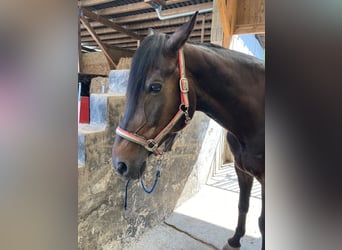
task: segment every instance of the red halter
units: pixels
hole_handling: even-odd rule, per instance
[[[183,49],[181,48],[179,51],[178,56],[180,76],[179,86],[180,88],[180,95],[181,103],[178,111],[173,118],[159,134],[153,139],[146,139],[142,136],[135,133],[131,133],[119,127],[116,128],[116,134],[120,136],[125,139],[138,144],[144,147],[149,151],[161,157],[162,153],[158,148],[160,146],[159,144],[162,140],[171,130],[184,114],[186,125],[190,122],[191,118],[188,113],[189,107],[188,92],[189,88],[188,83],[185,72],[185,65]]]

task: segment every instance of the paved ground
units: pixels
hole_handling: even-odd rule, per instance
[[[227,238],[231,236],[236,226],[237,217],[238,189],[236,176],[232,167],[227,165],[223,167],[215,173],[201,189],[198,193],[175,210],[173,214],[161,225],[154,228],[145,234],[137,244],[128,250],[204,250],[221,249],[226,242]],[[258,219],[261,210],[260,189],[260,185],[255,181],[253,186],[252,195],[250,202],[250,209],[247,217],[246,234],[241,242],[242,246],[239,250],[250,250],[261,249],[261,236],[258,227]]]

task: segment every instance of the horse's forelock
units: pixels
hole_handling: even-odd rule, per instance
[[[150,70],[157,67],[160,63],[160,55],[162,55],[165,46],[166,34],[158,33],[147,37],[142,41],[140,46],[135,53],[132,59],[132,62],[129,77],[127,88],[127,95],[126,93],[127,101],[126,112],[121,124],[122,128],[126,128],[128,123],[135,111],[137,106],[140,93],[144,90],[144,86],[147,74]]]

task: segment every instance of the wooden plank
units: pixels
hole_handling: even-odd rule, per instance
[[[110,45],[115,45],[119,47],[122,47],[128,44],[129,44],[136,48],[137,42],[137,40],[129,39],[123,39],[117,40],[119,39],[111,40],[104,41],[102,42],[109,46]],[[198,32],[193,35],[192,34],[189,40],[193,41],[195,40],[200,42],[201,40],[201,32]],[[210,32],[204,34],[204,42],[210,42]],[[90,41],[88,42],[84,42],[84,44],[90,45],[94,46],[97,45],[94,41]]]
[[[203,15],[202,18],[201,33],[201,43],[205,42],[204,41],[204,37],[205,27],[205,15]]]
[[[243,26],[248,27],[249,25],[249,27],[255,26],[255,33],[257,33],[261,32],[260,29],[263,26],[261,25],[265,26],[265,4],[265,0],[239,0],[237,5],[237,9],[236,26],[243,27]],[[251,28],[247,29],[249,33],[254,33],[251,29]],[[265,28],[264,26],[263,31],[264,32],[265,32]],[[234,29],[238,29],[237,27]]]
[[[97,30],[95,30],[97,35],[99,36],[102,41],[104,41],[110,39],[116,39],[127,38],[127,36],[126,35],[121,33],[109,34],[101,34],[101,36]],[[206,23],[205,22],[204,27],[203,24],[194,26],[193,32],[200,30],[203,28],[205,32],[211,28],[211,24],[210,23]],[[168,27],[166,28],[157,28],[153,31],[165,33],[170,33],[175,31],[175,27]],[[82,42],[91,41],[92,41],[91,35],[88,32],[81,37],[82,41]],[[145,37],[147,34],[148,30],[147,29],[139,34],[142,36]]]
[[[97,13],[104,16],[107,15],[111,15],[115,14],[126,13],[143,10],[149,10],[151,9],[151,5],[146,1],[142,2],[140,2],[122,5],[120,6],[108,8],[101,10],[100,9]],[[169,5],[180,3],[182,3],[185,1],[183,0],[169,0],[166,2],[166,6]],[[153,0],[154,2],[157,0]]]
[[[127,25],[127,28],[128,26],[130,30],[136,30],[147,29],[153,27],[162,27],[167,26],[182,25],[182,24],[187,22],[191,16],[187,16],[189,17],[183,17],[172,19],[161,21],[157,19],[152,20],[154,21],[149,20],[145,22],[138,22],[131,24]],[[91,27],[96,28],[96,33],[99,34],[103,28],[109,30],[109,28],[106,28],[102,23],[96,22],[92,22],[90,23]],[[211,14],[210,12],[205,14],[207,18],[207,20],[211,20],[212,16],[212,12]],[[113,30],[111,28],[111,30],[109,32]],[[82,29],[85,30],[85,28]]]
[[[226,2],[225,0],[218,0],[218,6],[222,24],[224,37],[223,40],[223,47],[228,48],[230,44],[231,38],[233,34],[235,25],[236,16],[237,4],[237,0],[230,0]]]
[[[80,7],[81,6],[93,6],[102,4],[111,2],[114,0],[83,0],[79,1],[81,0],[78,1]]]
[[[152,7],[143,2],[137,2],[139,3],[135,3],[127,4],[115,7],[108,8],[97,11],[98,14],[103,16],[117,14],[132,12],[142,10],[149,9]]]
[[[204,3],[186,6],[187,7],[182,7],[165,10],[162,11],[162,15],[165,16],[173,15],[182,13],[195,11],[203,9],[212,8],[212,2],[207,2],[209,3]],[[139,22],[151,19],[157,19],[158,17],[156,13],[157,12],[149,12],[151,13],[146,13],[142,14],[127,16],[122,17],[114,18],[115,23],[121,24],[124,23]]]
[[[153,27],[161,27],[170,26],[181,25],[189,20],[191,16],[187,17],[183,17],[172,19],[162,21],[158,20],[150,21],[142,23],[139,22],[132,24],[126,26],[131,30],[143,30]],[[102,34],[110,32],[113,32],[113,29],[105,27],[103,24],[97,22],[93,22],[89,24],[94,28],[96,28],[96,33],[98,34]],[[206,13],[206,19],[210,21],[212,17],[212,13]],[[88,34],[84,27],[82,32],[81,30],[81,35]],[[137,31],[137,35],[138,33],[139,35],[141,34]]]
[[[234,35],[235,34],[264,34],[265,32],[265,24],[244,24],[242,25],[235,25]]]
[[[78,21],[78,73],[82,72],[81,61],[82,52],[81,43],[80,27],[80,21]]]
[[[228,47],[230,42],[231,36],[234,34],[248,34],[252,33],[256,34],[265,32],[265,15],[264,10],[265,0],[242,0],[238,1],[234,0],[229,0],[226,5],[225,0],[218,0],[221,19],[224,32],[224,47]]]
[[[100,36],[101,38],[106,36],[121,37],[127,37],[127,35],[119,32],[111,32],[114,30],[106,29],[96,29],[96,34]],[[159,26],[161,27],[156,27],[152,29],[158,32],[161,32],[165,33],[174,32],[176,28],[177,27],[165,27]],[[82,38],[89,37],[90,37],[90,35],[86,30],[80,33]],[[148,28],[146,28],[139,32],[139,35],[143,37],[147,34]],[[194,30],[201,30],[203,26],[201,22],[200,24],[196,24],[193,29]],[[204,29],[210,29],[211,27],[211,23],[206,22],[204,25]]]
[[[211,22],[211,38],[210,42],[221,46],[223,45],[223,32],[222,23],[219,11],[218,4],[218,0],[214,0],[213,3],[213,12]]]
[[[87,29],[92,36],[93,38],[96,42],[98,46],[99,46],[106,57],[111,69],[115,69],[117,65],[116,65],[112,59],[109,54],[109,52],[106,47],[100,40],[98,37],[95,32],[89,24],[85,17],[81,16],[80,19],[83,24]]]
[[[141,38],[139,35],[133,32],[114,23],[103,17],[84,8],[82,8],[82,12],[84,16],[86,16],[91,19],[95,21],[97,21],[109,27],[126,34],[130,36],[140,40]]]
[[[130,42],[135,42],[137,41],[133,39],[128,37],[118,38],[117,38],[108,37],[104,39],[102,37],[101,40],[104,43],[116,44],[120,44]],[[203,33],[201,32],[203,31],[193,31],[191,34],[190,38],[193,37],[202,37],[203,34],[203,39],[204,39],[204,36],[210,36],[210,30],[207,30]],[[94,41],[93,40],[88,38],[89,39],[83,40],[82,41],[83,43],[90,42]],[[168,33],[171,34],[172,32]]]
[[[144,0],[145,3],[151,3],[152,2],[153,3],[154,2],[160,5],[161,6],[165,6],[166,4],[165,0]]]

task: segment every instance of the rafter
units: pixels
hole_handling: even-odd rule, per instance
[[[194,5],[190,5],[185,7],[181,7],[165,10],[163,10],[163,15],[166,16],[173,15],[181,13],[196,11],[202,9],[212,8],[212,2],[207,2],[209,3],[203,3]],[[158,17],[156,13],[157,12],[149,12],[151,13],[147,13],[135,15],[120,17],[114,19],[116,23],[117,23],[140,22],[155,18],[156,20]]]
[[[114,29],[115,30],[119,31],[128,35],[139,40],[142,38],[137,34],[121,26],[114,23],[103,17],[84,8],[82,8],[81,11],[82,11],[81,15],[87,16],[89,18],[93,20],[101,23],[106,26]]]
[[[96,32],[102,41],[106,40],[107,39],[114,39],[127,38],[127,36],[126,35],[121,33],[109,34],[107,33],[103,34],[99,34],[96,29]],[[203,24],[196,25],[193,30],[193,32],[195,31],[202,30],[202,27],[204,30],[208,30],[211,28],[211,24],[209,23],[205,23],[203,27]],[[161,28],[153,29],[157,32],[168,33],[174,32],[174,28],[170,27],[166,27],[168,28]],[[92,40],[89,33],[87,32],[81,37],[82,41],[83,42]],[[148,31],[147,32],[147,29],[143,31],[145,32],[141,32],[141,34],[142,36],[146,36]]]
[[[112,0],[80,0],[78,2],[80,7],[81,6],[91,6],[107,3],[114,1]]]
[[[127,13],[130,12],[145,10],[151,10],[151,6],[145,1],[144,3],[143,1],[141,2],[133,3],[105,9],[97,11],[99,12],[97,13],[104,16],[107,15],[119,14],[123,12]],[[166,2],[166,6],[169,5],[180,3],[184,2],[184,0],[169,0]]]
[[[128,44],[132,47],[136,48],[137,46],[136,40],[133,40],[128,38],[126,39],[113,39],[104,41],[102,42],[109,46],[111,45],[115,45],[119,47],[124,47]],[[201,33],[200,31],[198,32],[194,32],[196,33],[192,34],[189,40],[192,41],[196,41],[201,42]],[[203,40],[205,42],[209,42],[210,40],[210,32],[206,32],[204,35]],[[97,44],[93,41],[87,41],[89,42],[84,42],[84,44],[91,45],[93,46]]]
[[[162,27],[180,25],[188,21],[190,17],[191,16],[187,17],[183,17],[167,20],[162,21],[158,20],[145,22],[141,23],[136,23],[129,25],[130,30],[144,30],[152,27],[156,27],[160,28]],[[89,24],[94,28],[96,28],[97,35],[98,34],[102,34],[110,32],[112,32],[112,29],[106,27],[102,24],[97,22],[93,22]],[[206,13],[205,16],[206,16],[206,20],[211,20],[212,18],[212,13]],[[83,28],[83,32],[82,30],[81,32],[82,37],[86,32]],[[198,25],[200,23],[200,19],[198,19],[197,21]]]
[[[112,59],[109,54],[109,52],[106,46],[104,45],[96,34],[95,32],[89,24],[85,17],[81,16],[80,19],[80,20],[87,29],[93,38],[96,42],[98,46],[99,46],[106,57],[107,60],[109,64],[111,69],[115,69],[117,65],[116,65]]]
[[[120,38],[113,36],[106,36],[100,38],[102,42],[106,43],[109,42],[113,42],[118,44],[123,43],[132,42],[136,42],[136,40],[134,40],[128,37],[120,37]],[[202,34],[202,31],[200,30],[198,31],[193,31],[191,34],[190,38],[203,35],[203,37],[206,36],[210,35],[210,30],[205,30]],[[91,42],[94,40],[90,38],[89,38],[81,40],[83,43],[87,42]],[[173,32],[171,31],[169,32],[164,32],[170,34]]]

